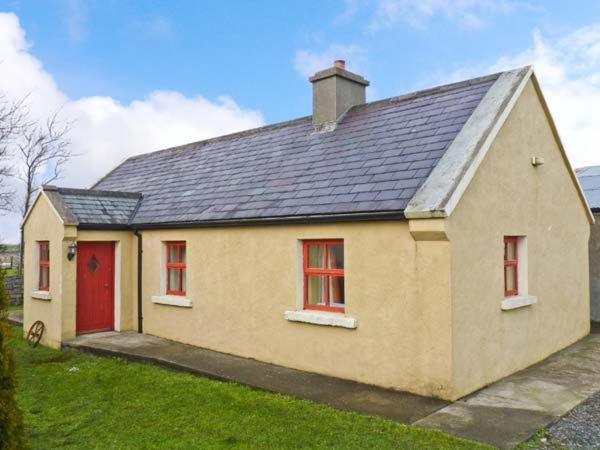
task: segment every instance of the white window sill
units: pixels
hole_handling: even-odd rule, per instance
[[[285,311],[284,318],[289,321],[308,323],[328,326],[341,327],[351,329],[357,328],[357,323],[356,319],[348,317],[341,313],[337,313],[321,311],[307,310],[302,310],[298,311]]]
[[[31,293],[31,297],[35,299],[47,301],[50,301],[52,298],[51,293],[48,291],[36,290]]]
[[[152,296],[151,300],[153,303],[174,306],[190,308],[192,307],[192,303],[190,299],[182,296],[172,295],[162,295],[160,296]]]
[[[537,303],[537,296],[532,296],[519,295],[517,296],[505,297],[501,304],[501,310],[510,310],[519,308],[531,305]]]

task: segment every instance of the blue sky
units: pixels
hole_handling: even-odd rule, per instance
[[[494,62],[501,56],[515,54],[531,45],[533,29],[537,29],[550,37],[589,24],[594,18],[600,21],[600,1],[581,1],[576,8],[563,1],[533,2],[507,2],[506,11],[501,8],[465,8],[459,15],[472,11],[482,23],[470,25],[441,11],[413,19],[397,17],[385,22],[377,17],[378,2],[307,1],[242,1],[210,2],[186,1],[47,1],[43,8],[38,1],[6,2],[7,9],[16,13],[34,46],[33,51],[67,94],[74,98],[92,95],[108,95],[126,103],[159,89],[176,90],[188,96],[200,94],[210,99],[223,94],[231,96],[240,106],[260,110],[268,123],[308,114],[310,110],[310,86],[294,67],[295,53],[302,49],[323,52],[333,45],[361,47],[347,56],[349,68],[358,67],[372,82],[375,98],[386,97],[442,80],[445,72]]]
[[[574,167],[600,163],[600,1],[573,2],[520,0],[456,0],[240,1],[172,1],[0,0],[0,94],[15,100],[27,95],[32,115],[42,121],[56,111],[73,124],[70,136],[72,149],[80,155],[67,166],[62,186],[86,187],[128,156],[306,115],[311,113],[311,87],[306,78],[317,70],[328,67],[335,58],[346,58],[348,69],[359,73],[372,81],[367,94],[369,101],[401,94],[413,90],[533,63]],[[0,217],[0,239],[16,240],[19,214]]]

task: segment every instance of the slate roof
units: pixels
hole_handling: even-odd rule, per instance
[[[590,208],[595,212],[600,212],[600,166],[590,166],[576,169],[576,172],[578,180],[582,188]]]
[[[77,189],[63,188],[51,186],[45,186],[42,188],[63,219],[69,224],[74,224],[82,226],[90,225],[112,226],[119,228],[127,226],[134,214],[141,200],[141,193],[114,192],[99,190]]]
[[[92,189],[143,193],[143,199],[130,222],[134,225],[205,223],[261,218],[268,219],[362,213],[402,212],[452,142],[500,73],[354,107],[340,121],[334,131],[315,133],[310,117],[129,158],[97,183]]]

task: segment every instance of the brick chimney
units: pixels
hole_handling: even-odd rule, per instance
[[[314,126],[320,128],[325,124],[334,123],[351,107],[365,103],[365,89],[370,83],[361,76],[345,70],[345,60],[336,60],[331,68],[318,72],[309,79],[313,86],[313,113],[312,118]]]

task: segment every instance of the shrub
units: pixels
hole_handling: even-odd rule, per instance
[[[0,449],[13,450],[18,450],[25,447],[22,415],[15,398],[16,381],[14,361],[9,342],[9,329],[7,320],[8,316],[8,295],[4,286],[4,270],[0,267]]]

